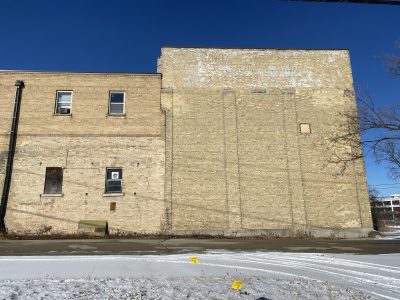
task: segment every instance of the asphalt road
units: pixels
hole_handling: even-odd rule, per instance
[[[162,254],[174,254],[194,252],[200,253],[210,251],[226,250],[231,251],[281,251],[285,252],[320,253],[343,253],[366,254],[381,254],[400,253],[400,239],[394,240],[371,239],[355,240],[293,240],[287,239],[265,240],[243,239],[89,239],[85,240],[0,240],[0,256],[22,256],[45,255],[119,255]]]

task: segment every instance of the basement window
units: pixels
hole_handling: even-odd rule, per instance
[[[44,194],[51,195],[61,195],[62,193],[63,170],[63,168],[59,167],[47,167],[46,170],[45,181]]]
[[[122,193],[122,168],[107,168],[106,173],[105,193]]]
[[[57,91],[56,96],[56,103],[55,114],[60,115],[71,115],[72,97],[72,91]]]
[[[301,123],[299,126],[299,132],[301,133],[310,134],[311,132],[311,128],[310,123]]]
[[[110,92],[109,103],[109,115],[124,115],[125,111],[125,93],[123,92],[116,92],[112,91]]]

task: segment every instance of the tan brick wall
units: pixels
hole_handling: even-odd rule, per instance
[[[51,232],[74,233],[77,229],[77,221],[84,219],[106,219],[112,232],[118,231],[155,233],[162,232],[246,233],[255,230],[286,230],[294,233],[320,228],[319,236],[328,236],[335,229],[368,230],[372,228],[363,161],[358,161],[341,176],[337,176],[338,166],[325,165],[331,149],[327,148],[326,139],[342,120],[339,113],[355,106],[352,77],[348,52],[341,50],[273,50],[239,49],[163,48],[158,71],[163,73],[162,82],[159,74],[126,74],[30,72],[0,72],[0,158],[5,157],[15,92],[14,80],[23,80],[26,87],[22,95],[21,115],[14,170],[6,221],[9,231],[38,233],[45,228],[51,228]],[[43,197],[46,167],[64,167],[63,197]],[[123,167],[123,197],[103,197],[106,167]],[[126,92],[126,117],[107,116],[109,90]],[[54,116],[56,90],[73,90],[72,116]],[[311,134],[299,134],[299,123],[311,123]],[[0,180],[3,185],[4,165],[0,159]],[[116,212],[110,212],[110,202],[116,202]]]
[[[100,219],[108,221],[111,232],[121,231],[130,232],[160,232],[164,216],[164,140],[163,129],[164,115],[160,108],[160,75],[118,74],[109,74],[2,72],[0,76],[1,91],[0,104],[7,109],[1,109],[1,124],[2,149],[8,142],[7,136],[11,123],[11,110],[9,103],[14,100],[15,80],[23,80],[25,84],[21,104],[21,113],[13,176],[6,218],[6,224],[10,232],[38,232],[44,228],[52,228],[50,232],[75,233],[80,219]],[[63,190],[63,197],[43,197],[46,167],[64,167]],[[106,167],[123,167],[123,197],[104,197]],[[56,90],[73,90],[72,116],[54,116]],[[108,117],[108,99],[110,90],[125,92],[126,117]],[[110,202],[116,202],[116,212],[110,212]]]
[[[171,136],[171,141],[166,144],[166,183],[171,188],[171,225],[174,230],[204,230],[282,229],[301,230],[324,228],[371,228],[371,221],[363,162],[358,162],[342,176],[336,176],[339,167],[326,164],[329,151],[324,143],[327,136],[342,120],[338,113],[355,105],[354,97],[345,97],[345,91],[354,91],[348,52],[343,50],[318,51],[235,49],[163,48],[158,71],[163,73],[163,89],[162,98],[167,114],[167,136]],[[312,134],[299,134],[299,123],[311,123]]]

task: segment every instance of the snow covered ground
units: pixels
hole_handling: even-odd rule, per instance
[[[0,257],[0,299],[400,299],[400,254],[370,255],[269,252],[229,252],[224,251],[195,254],[107,256],[50,256]],[[234,279],[242,280],[245,284],[240,291],[231,290],[231,285]],[[199,263],[195,264],[189,259],[194,256],[199,258]]]

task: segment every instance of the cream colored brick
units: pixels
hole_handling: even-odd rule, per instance
[[[8,132],[11,124],[12,107],[8,104],[15,100],[11,92],[14,88],[14,80],[23,80],[25,84],[21,104],[21,113],[11,189],[6,217],[7,228],[10,232],[29,233],[36,233],[46,227],[54,233],[76,233],[79,220],[86,219],[107,219],[111,234],[119,231],[156,233],[161,231],[161,225],[165,217],[164,208],[164,179],[165,151],[162,125],[164,117],[160,107],[160,75],[110,74],[4,72],[0,74],[2,107],[7,108],[1,110],[1,132]],[[43,197],[45,174],[46,167],[63,167],[63,197]],[[104,197],[106,167],[123,167],[123,197]],[[107,117],[109,90],[125,91],[126,117]],[[53,116],[55,100],[57,90],[73,90],[72,116]],[[110,202],[116,202],[116,211],[110,212]],[[5,147],[7,137],[3,134],[1,146]]]
[[[337,113],[356,106],[348,50],[306,50],[163,48],[158,68],[162,74],[143,74],[20,72],[0,72],[0,179],[2,188],[15,90],[14,80],[24,80],[26,87],[23,92],[20,124],[12,183],[6,221],[10,231],[35,233],[47,227],[54,232],[75,233],[80,219],[106,219],[111,231],[231,234],[243,235],[269,232],[315,233],[319,236],[329,236],[341,229],[365,234],[372,227],[364,167],[361,161],[356,162],[342,176],[337,176],[338,166],[326,164],[331,149],[326,149],[326,138],[343,119]],[[42,197],[46,166],[64,166],[63,197]],[[123,167],[123,188],[125,195],[121,197],[103,197],[106,167]],[[72,117],[54,116],[56,90],[73,90]],[[126,92],[126,117],[107,116],[109,90]],[[299,128],[302,123],[311,124],[311,134],[301,134]],[[116,211],[110,211],[110,202],[116,202]]]
[[[321,142],[341,120],[337,113],[355,105],[354,98],[342,97],[345,90],[354,91],[348,52],[343,50],[284,50],[185,48],[163,48],[158,68],[163,74],[162,87],[170,91],[171,105],[166,125],[171,127],[171,155],[166,158],[166,170],[173,175],[166,179],[172,190],[171,200],[173,229],[177,230],[210,232],[222,228],[235,231],[274,229],[290,229],[294,232],[323,228],[371,229],[371,221],[364,170],[349,169],[343,176],[336,176],[338,167],[330,165],[326,166],[328,152]],[[311,134],[299,134],[300,123],[311,123]]]

